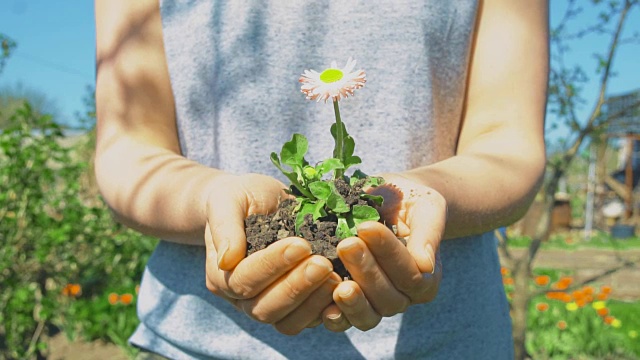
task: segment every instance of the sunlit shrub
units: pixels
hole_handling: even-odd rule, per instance
[[[11,118],[10,124],[0,132],[0,254],[0,358],[33,358],[44,350],[43,335],[63,329],[71,337],[80,334],[88,340],[100,338],[124,345],[126,339],[137,323],[135,312],[135,289],[145,263],[155,244],[154,240],[125,229],[114,222],[109,211],[97,196],[82,190],[81,179],[86,177],[88,162],[73,152],[75,148],[61,145],[64,136],[60,127],[48,117],[34,114],[26,103]],[[110,292],[130,295],[126,302],[115,307],[107,301]]]

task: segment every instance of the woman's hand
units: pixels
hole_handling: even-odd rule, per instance
[[[207,211],[208,220],[205,231],[206,255],[206,286],[212,293],[225,299],[257,321],[273,324],[277,331],[287,334],[295,334],[310,326],[316,326],[323,310],[332,302],[332,292],[341,279],[333,271],[331,262],[322,256],[311,256],[311,245],[303,239],[295,237],[283,239],[245,258],[246,244],[244,221],[249,214],[265,214],[275,212],[280,200],[287,196],[282,183],[268,176],[252,174],[241,176],[220,176],[211,187]]]
[[[347,238],[338,244],[338,254],[352,276],[352,280],[340,283],[333,294],[335,305],[328,306],[323,313],[324,326],[333,331],[343,331],[352,326],[364,331],[375,327],[383,317],[391,316],[405,311],[409,305],[428,302],[435,298],[442,275],[441,264],[437,255],[440,242],[445,228],[447,207],[445,199],[436,191],[397,174],[390,174],[383,176],[388,184],[393,184],[399,191],[386,191],[390,188],[373,188],[370,193],[383,195],[386,199],[381,210],[384,223],[393,225],[397,230],[397,236],[383,224],[374,222],[363,223],[358,228],[358,237]],[[407,242],[406,246],[399,241],[397,237],[405,238]]]

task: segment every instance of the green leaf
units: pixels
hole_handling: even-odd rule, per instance
[[[283,145],[280,156],[282,158],[282,162],[293,167],[300,167],[301,170],[307,163],[304,157],[308,149],[308,143],[307,138],[300,134],[294,134],[291,141],[287,142]]]
[[[336,234],[340,240],[353,236],[355,236],[355,234],[353,234],[349,225],[346,218],[342,217],[338,217],[338,224],[336,230]]]
[[[376,187],[381,185],[385,183],[385,182],[384,178],[380,177],[369,177],[365,183],[364,186],[367,187]]]
[[[315,180],[316,181],[320,179],[322,175],[322,174],[317,171],[314,167],[310,166],[306,166],[302,169],[302,173],[307,182]]]
[[[360,197],[362,199],[366,200],[371,201],[377,205],[378,206],[382,206],[384,199],[382,196],[376,195],[365,194],[361,194]]]
[[[336,131],[337,127],[336,123],[333,123],[330,129],[331,134],[335,141],[336,138],[337,140],[337,133]],[[345,127],[344,122],[341,122],[342,126],[344,138],[345,138],[349,135],[346,130],[346,125]]]
[[[329,183],[322,181],[317,181],[310,184],[309,185],[309,189],[314,196],[319,199],[325,200],[325,201],[329,199],[329,198],[332,193],[332,189]]]
[[[349,157],[345,157],[345,169],[346,169],[354,165],[360,164],[362,161],[360,157],[356,156],[347,156]]]
[[[275,152],[272,152],[270,158],[272,163],[290,180],[291,184],[297,188],[301,193],[308,197],[312,200],[315,200],[312,195],[304,186],[301,182],[302,172],[302,167],[293,166],[298,171],[294,172],[288,171],[283,168],[277,155]]]
[[[304,197],[298,197],[296,199],[298,203],[294,209],[293,211],[297,213],[298,212],[301,210],[304,205],[311,202],[312,201]]]
[[[316,221],[320,218],[327,216],[327,214],[324,208],[325,204],[325,200],[318,200],[315,204],[315,208],[313,213],[313,217],[314,221]]]
[[[359,170],[355,170],[351,177],[351,184],[353,187],[353,185],[357,180],[364,179],[368,177],[368,175],[358,169]]]
[[[330,183],[331,189],[331,193],[327,200],[327,207],[337,214],[346,213],[350,211],[350,209],[345,200],[338,192],[333,183]]]
[[[337,124],[333,123],[330,130],[332,136],[337,145]],[[343,132],[343,154],[344,152],[344,139],[348,138],[349,134],[347,132],[346,127],[343,122],[341,124]],[[333,154],[334,158],[339,158],[339,154],[336,153],[337,147],[337,146],[334,148],[334,152]]]
[[[336,158],[331,158],[322,162],[315,167],[316,171],[320,174],[320,178],[321,176],[337,169],[344,169],[345,167],[341,160]]]
[[[349,181],[351,186],[354,186],[358,180],[367,179],[365,183],[364,182],[364,187],[374,187],[379,186],[385,183],[385,179],[381,177],[369,176],[360,170],[355,170]]]
[[[380,218],[378,211],[374,208],[370,206],[364,205],[354,205],[352,211],[354,226],[358,226],[361,223],[368,221],[378,221]]]
[[[296,218],[295,230],[296,234],[299,234],[299,230],[304,221],[304,217],[308,214],[309,214],[313,215],[316,210],[316,204],[313,202],[309,201],[307,202],[303,202],[302,206],[297,215]]]
[[[350,136],[346,135],[344,141],[344,153],[345,159],[350,157],[353,156],[355,148],[355,143],[354,139]]]

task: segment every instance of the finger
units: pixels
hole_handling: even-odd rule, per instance
[[[266,323],[274,323],[281,320],[292,311],[302,304],[321,284],[327,280],[333,271],[331,262],[323,256],[315,255],[300,264],[281,278],[276,281],[254,298],[244,300],[240,302],[242,308],[247,315],[258,321]]]
[[[363,331],[369,330],[378,325],[382,318],[373,308],[356,282],[352,281],[345,281],[340,283],[334,292],[333,297],[336,304],[340,309],[342,313],[350,324]]]
[[[239,299],[246,299],[254,297],[297,265],[301,261],[311,255],[312,249],[308,242],[300,238],[293,237],[280,240],[272,244],[266,248],[251,255],[242,261],[231,271],[225,271],[218,268],[216,260],[216,248],[205,236],[205,242],[207,246],[207,265],[206,269],[207,279],[229,297]]]
[[[246,251],[246,238],[244,226],[244,221],[247,215],[248,206],[246,197],[242,191],[234,190],[237,185],[233,185],[229,184],[224,191],[218,191],[211,195],[215,198],[208,202],[208,210],[211,240],[213,240],[212,244],[217,251],[217,267],[224,270],[231,270],[245,257]]]
[[[322,320],[321,318],[317,318],[311,323],[307,325],[307,328],[314,328],[322,324]]]
[[[337,251],[340,258],[351,275],[352,279],[358,284],[377,313],[386,317],[405,311],[407,307],[410,303],[410,299],[396,288],[383,269],[380,267],[375,258],[366,245],[360,238],[352,237],[343,240],[338,244]]]
[[[217,259],[219,268],[225,270],[232,270],[246,255],[246,238],[244,226],[244,220],[251,214],[267,214],[275,211],[281,199],[287,196],[284,191],[286,187],[280,182],[268,176],[256,174],[249,174],[241,176],[229,176],[222,179],[216,186],[217,191],[211,192],[207,212],[211,226],[211,235],[218,253]]]
[[[415,261],[407,249],[385,225],[375,222],[366,222],[359,225],[357,230],[359,238],[364,242],[375,258],[376,261],[396,289],[408,296],[412,303],[419,303],[424,302],[431,296],[427,295],[429,289],[435,285],[433,275],[421,273]]]
[[[323,311],[322,316],[322,321],[326,329],[327,329],[333,332],[343,332],[352,327],[347,318],[336,304],[331,304]]]
[[[323,310],[329,306],[333,301],[332,295],[335,288],[341,281],[340,276],[333,272],[328,279],[317,289],[299,306],[281,320],[273,324],[277,331],[287,335],[295,335],[308,327],[314,327],[322,323],[321,317]]]
[[[410,234],[407,240],[407,248],[415,260],[421,272],[426,273],[434,273],[435,269],[435,255],[437,251],[444,232],[446,221],[446,204],[443,197],[434,191],[427,191],[422,193],[417,194],[410,204],[407,205],[407,223],[411,230]]]

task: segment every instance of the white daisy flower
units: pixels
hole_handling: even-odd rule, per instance
[[[342,98],[346,98],[350,95],[353,96],[355,90],[363,87],[366,81],[366,75],[363,69],[353,71],[357,61],[349,58],[344,68],[338,68],[336,61],[332,62],[331,67],[320,73],[313,70],[305,70],[299,80],[302,84],[301,91],[305,94],[307,99],[327,102],[330,97],[334,101],[338,101]]]

